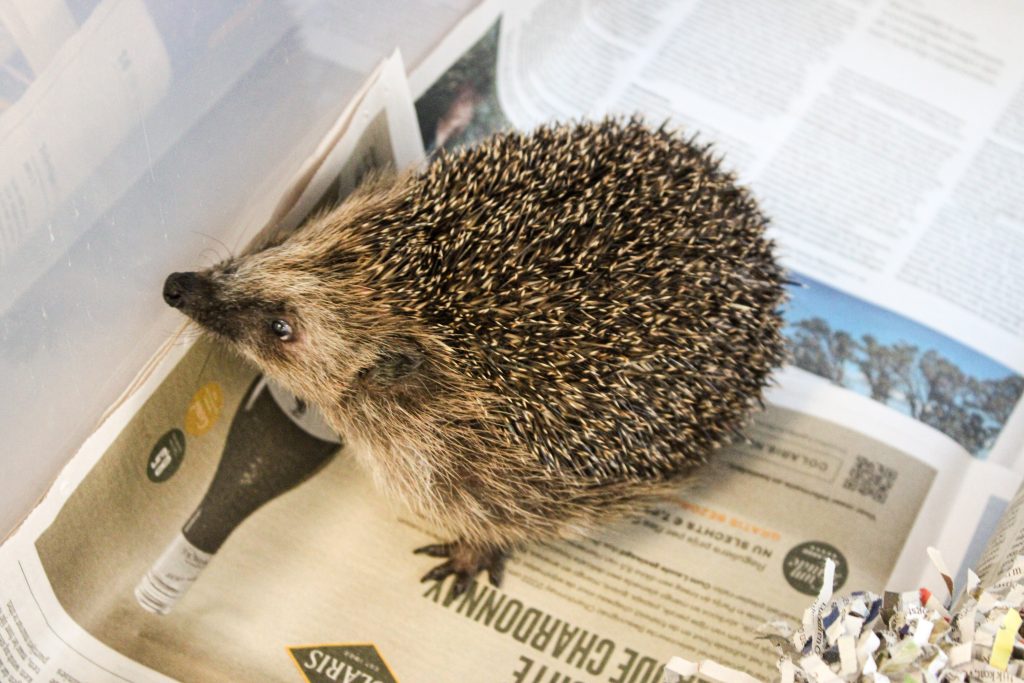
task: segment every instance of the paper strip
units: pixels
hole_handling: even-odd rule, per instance
[[[1000,671],[1005,671],[1017,636],[1017,632],[1023,621],[1017,609],[1009,609],[996,636],[989,664]]]

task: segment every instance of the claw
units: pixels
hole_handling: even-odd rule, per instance
[[[431,557],[449,557],[452,549],[452,544],[447,543],[443,544],[434,544],[421,547],[414,550],[414,554],[424,554]]]
[[[507,551],[487,550],[467,548],[457,541],[456,542],[428,545],[415,549],[413,553],[436,557],[448,558],[446,562],[436,567],[423,576],[422,582],[443,580],[453,574],[455,578],[447,598],[453,600],[464,594],[474,582],[477,575],[482,571],[487,571],[489,582],[499,588],[503,578]]]
[[[435,567],[425,574],[421,579],[421,583],[429,581],[442,580],[451,574],[455,573],[454,563],[450,560]]]
[[[474,581],[474,577],[465,573],[459,573],[450,591],[450,599],[456,599],[466,592],[470,585]]]
[[[491,585],[497,588],[499,587],[503,579],[506,557],[502,555],[495,560],[490,567],[487,568],[488,578]]]

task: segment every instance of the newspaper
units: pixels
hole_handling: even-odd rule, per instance
[[[1024,77],[1020,48],[1006,36],[1021,10],[993,1],[990,13],[970,14],[957,4],[831,2],[814,17],[756,3],[566,2],[525,5],[484,2],[464,18],[407,79],[396,56],[377,70],[292,183],[281,191],[267,229],[290,229],[318,205],[340,200],[372,166],[412,166],[426,150],[471,143],[494,130],[558,118],[637,110],[692,126],[720,146],[775,217],[775,235],[804,288],[794,289],[788,328],[797,362],[783,369],[742,441],[722,450],[705,480],[644,514],[586,537],[531,544],[511,556],[501,589],[478,582],[461,598],[449,600],[446,585],[418,582],[428,566],[410,550],[439,539],[420,519],[388,504],[310,407],[261,379],[257,371],[210,342],[170,343],[63,470],[44,500],[0,547],[0,681],[471,681],[653,683],[672,656],[718,660],[762,680],[776,679],[776,651],[751,633],[760,622],[797,618],[822,589],[828,559],[835,591],[940,588],[924,549],[936,545],[958,578],[979,563],[996,577],[1018,547],[1021,502],[1010,503],[1024,473],[1020,399],[1024,344],[991,313],[989,294],[972,289],[970,302],[909,283],[899,274],[953,219],[990,224],[960,202],[975,201],[973,167],[998,145],[1000,155],[1021,152],[1012,132]],[[830,147],[829,163],[864,171],[842,212],[867,204],[879,216],[825,215],[814,206],[844,175],[823,172],[812,190],[791,175],[819,162],[787,160],[787,154],[815,152],[828,138],[908,144],[930,128],[953,147],[947,161],[934,161],[930,185],[906,170],[919,148],[894,148],[904,181],[925,183],[913,194],[890,178],[867,193],[869,157],[842,157],[856,149]],[[887,218],[902,217],[879,266],[849,244],[820,244],[805,233],[828,226],[852,239],[875,235]],[[1006,226],[1022,190],[1008,181],[1024,168],[1010,164],[991,209]],[[956,108],[940,99],[964,83],[973,83],[974,104]],[[970,272],[980,282],[993,272],[1013,284],[1017,270],[988,265]],[[834,97],[842,100],[854,122],[833,118]],[[947,78],[947,88],[921,83]],[[1011,301],[999,316],[1021,310]]]

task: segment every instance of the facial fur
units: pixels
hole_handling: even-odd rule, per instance
[[[368,276],[374,269],[369,247],[358,235],[367,234],[366,223],[373,220],[373,205],[383,198],[379,182],[350,200],[343,209],[315,216],[289,238],[194,273],[173,273],[165,284],[165,300],[191,318],[200,328],[224,341],[299,396],[321,403],[331,403],[361,380],[397,377],[420,365],[423,346],[412,322],[395,317],[392,307],[370,283]]]

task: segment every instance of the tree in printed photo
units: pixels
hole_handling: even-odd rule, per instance
[[[867,395],[945,433],[976,455],[982,455],[990,449],[1024,391],[1024,377],[1012,374],[996,379],[979,379],[967,373],[956,363],[933,349],[925,349],[904,340],[884,344],[871,334],[862,334],[858,339],[843,329],[835,329],[822,317],[814,316],[791,323],[788,332],[793,362],[796,366],[827,379],[835,384]]]

